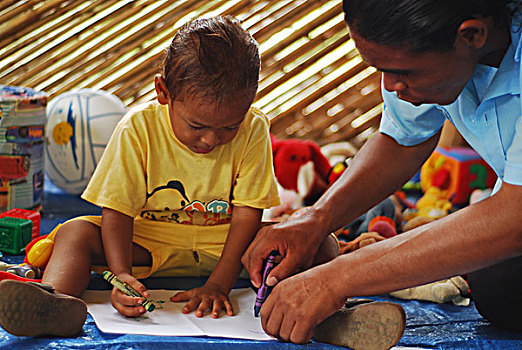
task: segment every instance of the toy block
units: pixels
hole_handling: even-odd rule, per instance
[[[496,182],[497,176],[491,167],[472,149],[464,147],[441,148],[438,146],[422,167],[421,172],[421,185],[424,192],[430,187],[434,186],[438,187],[442,190],[447,190],[447,199],[451,201],[454,205],[465,205],[469,203],[469,196],[474,189],[481,189],[492,188]]]
[[[8,254],[19,255],[23,253],[26,245],[31,241],[32,233],[32,221],[29,219],[24,219],[9,217],[2,217],[0,220],[0,251]]]
[[[0,214],[0,218],[5,217],[11,217],[24,219],[28,219],[32,221],[32,239],[36,238],[40,236],[40,228],[41,216],[39,212],[35,211],[17,208],[12,209]]]

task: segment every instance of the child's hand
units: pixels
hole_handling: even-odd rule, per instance
[[[145,308],[141,306],[142,298],[129,296],[114,287],[111,294],[111,303],[116,310],[121,314],[128,317],[136,317],[141,315],[146,312]],[[149,298],[149,294],[145,286],[136,279],[136,278],[129,274],[120,274],[117,276],[121,281],[125,282],[132,287],[145,298]]]
[[[209,283],[207,282],[204,286],[186,291],[177,293],[169,299],[173,302],[189,301],[183,308],[182,312],[186,314],[196,309],[195,316],[198,317],[203,317],[206,311],[210,309],[212,318],[218,318],[222,309],[225,309],[227,315],[232,316],[234,315],[233,307],[228,298],[228,291],[225,291],[224,288],[216,284]]]

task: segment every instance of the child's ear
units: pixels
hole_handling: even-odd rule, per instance
[[[169,92],[166,86],[165,80],[161,74],[156,74],[154,80],[154,84],[157,95],[157,98],[159,103],[165,105],[170,101],[170,97]]]

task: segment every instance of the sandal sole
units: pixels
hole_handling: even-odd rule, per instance
[[[404,310],[400,305],[388,302],[371,302],[357,305],[348,308],[344,307],[325,320],[314,329],[314,338],[316,341],[348,347],[357,350],[384,350],[389,349],[399,342],[404,332],[406,317]]]
[[[11,280],[5,280],[0,283],[0,325],[9,333],[18,336],[41,336],[46,335],[62,337],[74,336],[80,332],[85,322],[87,314],[87,306],[81,299],[57,293],[51,293],[33,284]]]

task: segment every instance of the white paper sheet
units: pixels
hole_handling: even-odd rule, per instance
[[[180,311],[186,302],[176,303],[170,302],[169,298],[177,292],[168,290],[149,290],[152,301],[165,301],[157,305],[163,308],[149,312],[138,318],[128,318],[118,313],[112,306],[110,302],[110,291],[96,291],[86,290],[82,298],[87,302],[89,312],[100,330],[107,333],[156,335],[163,336],[205,336],[260,340],[274,340],[262,330],[260,318],[253,317],[253,307],[255,300],[255,293],[249,288],[232,290],[230,297],[236,316],[226,316],[223,311],[220,319],[213,319],[208,314],[201,318],[196,318],[194,312],[185,315]]]

